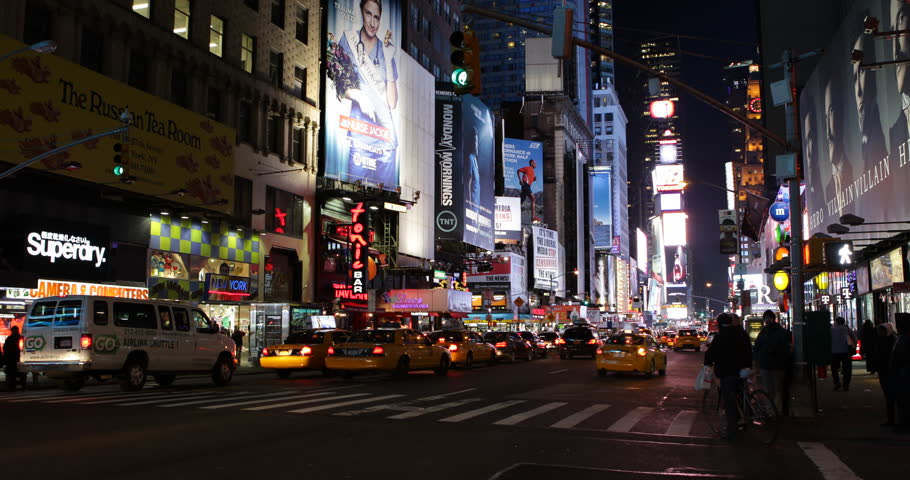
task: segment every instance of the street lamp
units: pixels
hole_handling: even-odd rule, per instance
[[[28,51],[33,51],[39,53],[53,53],[57,48],[57,43],[52,40],[45,40],[23,48],[11,52],[0,57],[0,61],[4,60],[20,53]]]
[[[555,296],[554,281],[566,275],[568,273],[564,273],[554,277],[551,272],[548,272],[549,281],[550,289],[550,303],[551,305],[555,304]],[[572,272],[575,276],[579,276],[579,271],[576,267]]]

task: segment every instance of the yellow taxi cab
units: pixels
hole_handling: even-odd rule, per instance
[[[677,351],[686,348],[691,348],[696,351],[701,351],[701,340],[696,330],[686,329],[679,330],[673,346],[674,350]]]
[[[345,342],[352,332],[338,329],[309,329],[292,333],[283,344],[266,346],[262,351],[260,358],[260,367],[275,370],[279,378],[289,378],[292,372],[296,370],[322,370],[326,375],[330,372],[326,369],[325,358],[328,350],[333,344]]]
[[[705,342],[707,341],[708,333],[708,332],[703,330],[698,333],[700,341],[704,343]]]
[[[596,368],[599,375],[604,377],[609,372],[637,372],[644,373],[649,376],[656,372],[662,376],[666,375],[667,363],[666,354],[661,349],[657,341],[649,335],[621,333],[612,336],[596,351]]]
[[[461,366],[468,369],[472,368],[475,361],[484,361],[491,365],[496,362],[496,350],[495,346],[485,341],[479,333],[466,330],[451,329],[432,332],[428,334],[430,341],[449,350],[452,367]]]
[[[341,371],[343,376],[350,377],[354,372],[385,371],[391,372],[400,377],[405,376],[410,370],[432,369],[438,375],[443,376],[447,374],[451,361],[451,355],[447,348],[432,343],[427,336],[410,329],[400,328],[382,328],[371,330],[362,330],[353,332],[346,342],[329,347],[326,358],[326,367],[333,371]]]

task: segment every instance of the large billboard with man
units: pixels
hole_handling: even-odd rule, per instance
[[[543,217],[543,146],[542,142],[508,138],[504,138],[502,147],[503,169],[505,178],[504,187],[506,196],[519,198],[521,209],[521,219],[523,225],[531,225],[535,220],[540,221]]]

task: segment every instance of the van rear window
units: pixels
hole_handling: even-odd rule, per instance
[[[114,312],[114,323],[116,326],[123,327],[149,329],[157,329],[157,320],[154,306],[150,304],[118,302],[115,302],[113,310]]]
[[[28,319],[27,326],[32,327],[51,326],[55,312],[57,301],[45,301],[43,302],[37,302],[33,305],[31,313]]]
[[[55,326],[59,327],[70,326],[80,326],[82,309],[82,301],[80,300],[59,301],[55,314]]]

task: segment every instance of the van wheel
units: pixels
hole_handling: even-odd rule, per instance
[[[291,374],[291,370],[277,370],[276,373],[279,379],[286,379],[290,378]]]
[[[135,360],[127,361],[121,381],[121,391],[138,391],[142,389],[146,381],[147,377],[145,367],[139,362]]]
[[[158,385],[162,387],[166,387],[172,385],[176,379],[176,375],[171,374],[167,375],[155,375],[154,377],[155,381]]]
[[[74,392],[78,391],[82,389],[85,383],[85,377],[81,376],[68,378],[63,381],[63,390],[67,391]]]
[[[231,382],[233,374],[232,366],[229,359],[225,357],[220,357],[213,368],[212,377],[213,382],[218,386],[224,386]]]

